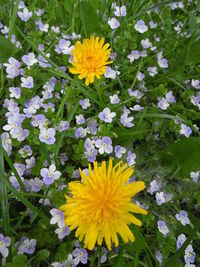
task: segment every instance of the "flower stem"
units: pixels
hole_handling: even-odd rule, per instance
[[[99,247],[99,253],[98,260],[97,267],[101,267],[101,247],[99,245],[98,249]]]
[[[98,254],[101,253],[101,248],[99,245],[93,256],[91,260],[91,262],[89,267],[93,267],[94,265]],[[99,267],[100,265],[97,266]],[[97,263],[99,264],[99,262]]]
[[[5,236],[10,234],[10,229],[9,212],[8,197],[7,192],[6,179],[4,169],[4,163],[3,150],[1,142],[1,138],[0,141],[0,187],[1,205],[3,221],[3,228]]]

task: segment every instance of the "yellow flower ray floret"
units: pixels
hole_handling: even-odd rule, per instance
[[[68,70],[73,74],[79,74],[78,78],[81,79],[86,78],[85,83],[87,85],[94,82],[94,81],[95,75],[99,80],[101,75],[105,74],[107,66],[107,65],[112,63],[112,61],[108,61],[110,54],[111,49],[108,49],[110,45],[108,43],[104,45],[104,38],[101,38],[99,42],[99,37],[97,37],[91,36],[90,39],[84,39],[82,44],[79,40],[75,45],[73,51],[72,49],[73,59],[72,63],[73,67],[72,67]]]
[[[135,217],[132,213],[147,215],[147,211],[133,203],[132,204],[131,198],[146,187],[145,186],[144,182],[140,181],[129,183],[127,183],[134,170],[132,166],[127,168],[127,163],[122,166],[120,162],[114,166],[111,159],[109,161],[108,168],[106,168],[106,163],[102,162],[101,166],[98,166],[97,162],[94,162],[94,170],[89,163],[89,176],[80,170],[82,182],[70,182],[68,186],[69,190],[72,195],[71,197],[66,195],[66,204],[65,204],[59,208],[64,212],[66,225],[69,226],[70,230],[76,229],[75,235],[79,240],[84,242],[84,246],[90,250],[94,248],[95,244],[102,245],[103,239],[110,251],[112,241],[117,247],[119,243],[118,237],[118,233],[124,242],[134,242],[135,238],[128,225],[132,223],[138,226],[142,225],[141,221]]]

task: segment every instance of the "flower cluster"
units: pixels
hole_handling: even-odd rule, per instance
[[[56,1],[55,5],[50,1],[20,1],[2,4],[0,26],[0,62],[1,149],[1,180],[2,234],[0,234],[0,258],[2,255],[2,265],[41,266],[45,265],[62,267],[85,265],[116,265],[116,260],[120,258],[120,265],[136,265],[138,252],[137,245],[145,242],[155,255],[151,260],[159,262],[150,263],[148,251],[144,250],[139,253],[139,261],[146,266],[158,264],[165,265],[168,260],[176,259],[180,267],[193,267],[199,265],[198,235],[191,237],[191,233],[198,228],[200,171],[198,163],[199,157],[199,121],[200,99],[198,19],[200,13],[198,1],[187,0],[158,3],[152,7],[151,1],[124,1],[120,5],[119,1],[101,1],[101,4],[91,1]],[[132,245],[122,243],[133,242],[135,238],[139,239]],[[133,225],[141,226],[143,222],[143,226],[140,231]],[[147,190],[135,195],[144,189],[146,183]],[[117,257],[123,253],[123,257]]]

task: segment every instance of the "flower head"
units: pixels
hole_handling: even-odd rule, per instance
[[[75,264],[76,267],[81,261],[82,264],[86,264],[87,262],[88,254],[86,250],[81,248],[75,248],[72,253],[75,258],[74,260]]]
[[[7,247],[9,247],[11,243],[11,241],[10,237],[6,236],[5,238],[3,234],[0,234],[0,254],[4,257],[6,258],[8,255],[9,251]]]
[[[192,132],[191,128],[188,126],[184,124],[181,124],[180,134],[183,135],[188,138],[191,134]]]
[[[101,154],[105,153],[104,152],[108,154],[112,153],[113,149],[112,144],[112,139],[110,137],[106,136],[101,139],[97,139],[95,143],[95,146],[99,149],[99,153]]]
[[[175,216],[177,219],[178,220],[182,223],[181,224],[185,226],[186,224],[190,224],[190,219],[188,218],[188,214],[185,210],[181,210],[180,212],[175,215]]]
[[[114,17],[110,19],[109,18],[108,23],[111,29],[113,29],[113,30],[118,28],[120,26],[120,22],[115,18]]]
[[[137,21],[137,23],[135,25],[136,32],[137,30],[139,33],[143,33],[147,31],[148,31],[148,27],[146,26],[144,21],[142,20],[141,20]]]
[[[23,255],[24,253],[29,254],[33,254],[35,250],[36,243],[36,239],[30,239],[30,240],[26,237],[22,237],[20,241],[20,243],[18,249],[18,253],[19,255]]]
[[[165,237],[169,232],[169,230],[167,226],[163,220],[158,220],[157,225],[158,225],[158,229]]]
[[[177,239],[177,244],[176,245],[179,250],[180,248],[186,240],[186,236],[184,234],[180,234]]]
[[[56,129],[52,128],[47,129],[43,127],[40,130],[39,139],[40,141],[45,143],[48,144],[54,144],[55,142],[55,130]]]
[[[32,12],[29,12],[27,8],[25,7],[23,10],[23,12],[20,12],[19,10],[18,15],[20,17],[22,21],[27,22],[32,16]]]
[[[69,226],[70,230],[76,229],[75,235],[81,242],[84,238],[84,246],[91,250],[94,248],[96,242],[102,246],[103,238],[109,250],[111,250],[111,241],[118,247],[119,243],[117,233],[121,236],[124,242],[133,241],[135,240],[133,233],[129,229],[128,225],[132,223],[140,226],[143,224],[131,213],[140,213],[146,215],[147,211],[139,207],[135,204],[131,202],[131,198],[146,187],[143,181],[127,183],[134,170],[132,166],[126,169],[127,164],[121,166],[120,162],[114,166],[111,158],[109,161],[108,168],[106,168],[106,162],[102,162],[101,166],[98,166],[97,162],[94,162],[94,167],[93,171],[89,163],[89,175],[80,171],[82,182],[77,182],[79,181],[69,183],[69,190],[72,196],[66,196],[66,204],[59,208],[64,212],[66,225]]]
[[[103,121],[107,123],[111,123],[113,118],[117,115],[116,114],[115,112],[111,112],[109,108],[105,107],[103,111],[99,113],[98,117]]]
[[[99,80],[101,75],[105,74],[106,70],[108,64],[112,63],[112,61],[108,61],[110,54],[111,49],[107,49],[110,45],[108,43],[104,45],[104,38],[99,39],[99,37],[97,37],[91,36],[90,39],[84,39],[82,44],[79,40],[76,44],[73,50],[72,49],[73,59],[72,63],[73,67],[69,69],[70,72],[74,74],[79,74],[78,78],[81,79],[86,78],[85,83],[87,85],[94,82],[95,75]]]
[[[43,177],[43,181],[45,185],[49,185],[55,182],[53,181],[56,180],[60,178],[61,174],[60,172],[56,170],[56,166],[53,164],[51,164],[49,168],[50,169],[44,168],[42,168],[40,172],[41,176]]]

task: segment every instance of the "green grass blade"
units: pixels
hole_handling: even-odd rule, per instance
[[[165,264],[164,267],[174,266],[178,266],[176,264],[177,259],[183,254],[185,250],[192,240],[196,235],[198,230],[198,228],[196,225],[193,230],[190,233],[190,234],[187,239],[183,244],[179,250],[177,251],[175,255],[170,258]]]
[[[0,190],[1,202],[1,206],[3,221],[3,230],[6,236],[10,234],[10,229],[9,212],[8,199],[7,194],[6,179],[4,169],[4,163],[3,150],[1,142],[1,139],[0,142]]]
[[[136,253],[135,258],[134,267],[138,267],[139,265],[138,266],[139,262],[139,252],[137,250]]]
[[[145,246],[145,249],[148,256],[148,252],[150,254],[156,264],[157,265],[154,265],[159,267],[159,264],[155,256],[150,247],[147,243],[144,237],[140,231],[139,229],[136,228],[138,227],[134,227],[135,231],[137,231],[137,232],[139,236],[143,242]]]
[[[90,267],[94,267],[95,266],[95,262],[98,254],[100,250],[101,252],[101,247],[98,246],[98,247],[93,256],[91,260],[91,262],[89,266]]]
[[[47,196],[37,193],[21,193],[21,196],[28,197],[34,197],[45,198],[49,198],[49,196]],[[9,198],[15,198],[16,196],[14,193],[13,194],[9,194],[8,197]]]
[[[166,1],[166,2],[155,4],[157,5],[153,5],[148,8],[141,11],[136,14],[132,17],[127,20],[128,21],[129,21],[141,16],[142,15],[154,9],[162,7],[167,5],[173,2],[171,1]]]
[[[15,45],[10,41],[6,38],[4,36],[0,35],[0,63],[4,63],[8,61],[8,58],[12,56],[19,51]],[[1,77],[1,90],[3,90],[4,77]],[[3,72],[3,68],[1,72],[2,74]]]
[[[11,19],[9,23],[9,28],[8,39],[11,40],[11,37],[14,32],[16,17],[17,19],[17,14],[19,2],[19,0],[16,0],[14,4],[14,7]]]
[[[61,113],[62,115],[64,108],[64,107],[66,103],[68,98],[71,91],[71,87],[72,86],[68,87],[69,86],[65,87],[65,92],[62,97],[61,103],[60,103],[58,111],[57,111],[53,125],[55,125],[58,120],[58,119]]]
[[[99,250],[98,260],[97,267],[101,267],[101,250],[102,252],[101,248],[101,246]]]
[[[46,159],[47,160],[49,165],[51,164],[51,160],[50,155],[48,151],[46,143],[40,142],[41,147],[42,151],[42,152],[44,155],[44,159]]]
[[[24,185],[21,179],[21,178],[15,168],[11,160],[4,149],[2,147],[4,157],[8,164],[14,174],[20,185],[23,192],[26,192],[25,186]]]
[[[59,151],[62,144],[63,139],[65,135],[65,132],[63,132],[60,136],[56,143],[55,153],[54,154],[54,159],[57,160],[57,156],[59,155]],[[67,121],[70,123],[75,113],[78,108],[79,104],[79,101],[77,101],[77,102],[74,106],[72,110],[68,115],[67,117]]]
[[[30,46],[39,54],[46,60],[54,67],[60,71],[61,73],[60,67],[56,64],[49,58],[40,50],[38,48],[32,41],[28,39],[18,26],[16,26],[16,28],[19,33]],[[63,77],[64,77],[69,80],[73,80],[70,76],[63,72],[62,73]]]
[[[39,217],[45,221],[45,223],[49,224],[49,219],[45,214],[29,201],[19,192],[7,181],[7,186],[14,195],[15,193],[15,197],[16,195],[17,197],[24,205],[35,213],[38,214]]]
[[[101,29],[100,30],[99,24],[97,12],[94,7],[91,0],[85,0],[80,2],[80,13],[83,26],[84,30],[85,36],[89,38],[92,33],[96,33],[99,34]]]

